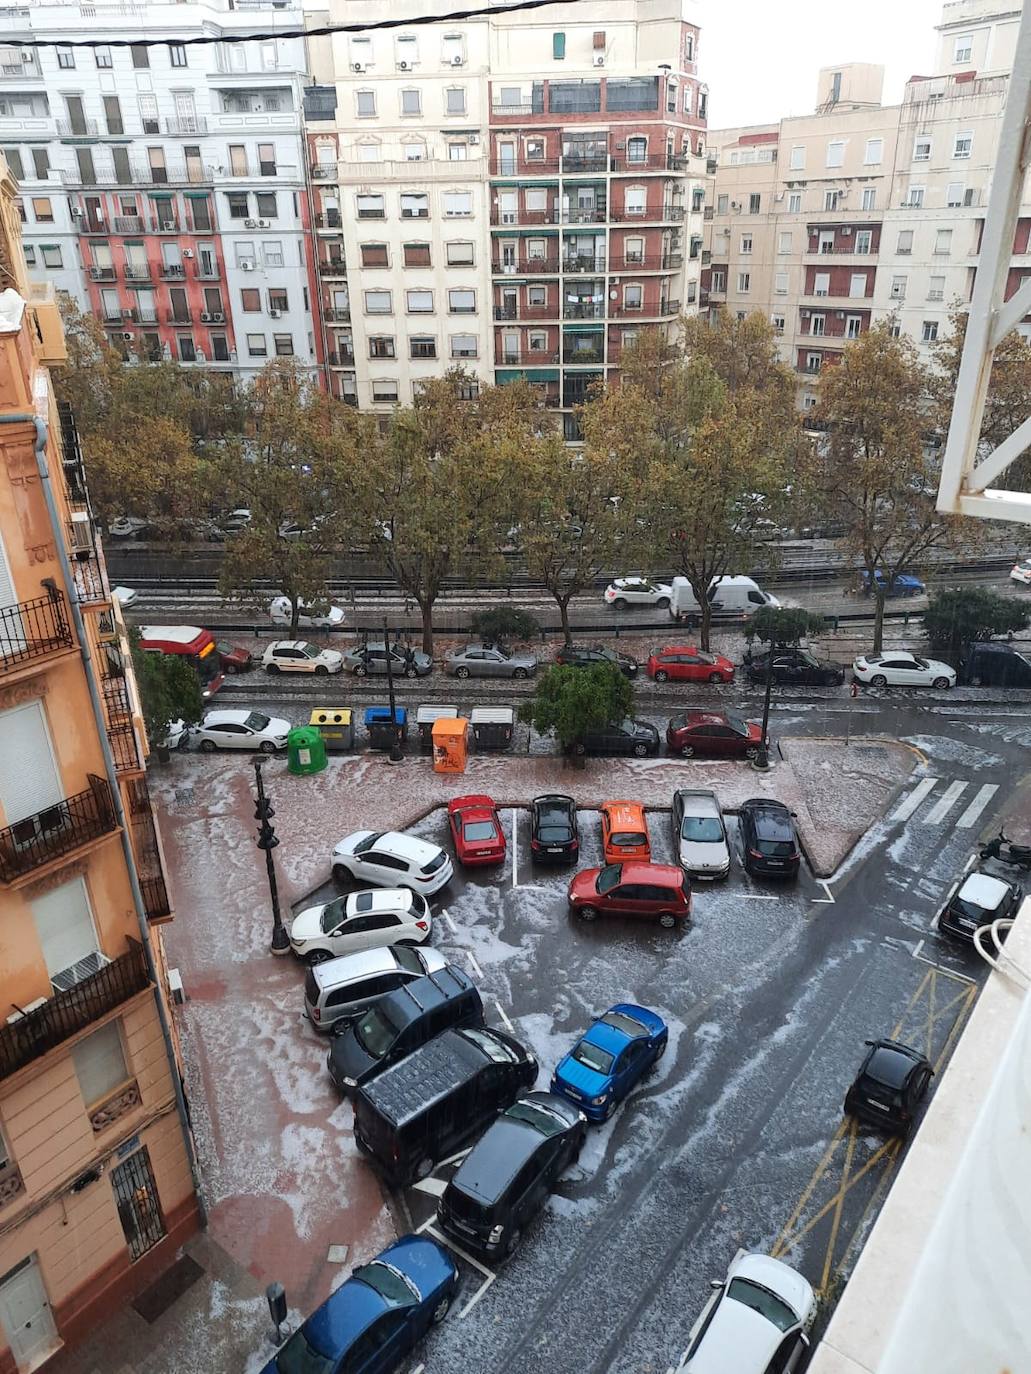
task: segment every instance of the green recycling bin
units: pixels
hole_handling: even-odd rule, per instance
[[[300,726],[291,729],[287,737],[288,769],[292,774],[299,775],[314,774],[324,769],[327,764],[325,744],[318,729],[310,726]]]

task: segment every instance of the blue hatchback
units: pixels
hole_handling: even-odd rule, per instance
[[[599,1017],[557,1066],[551,1081],[551,1092],[559,1094],[576,1104],[591,1121],[607,1121],[619,1104],[665,1052],[668,1039],[668,1027],[656,1013],[635,1004],[617,1004]]]
[[[875,569],[873,581],[879,591],[886,589],[887,598],[918,596],[926,593],[926,586],[920,578],[912,574],[897,572],[892,574],[889,581],[881,569]],[[862,589],[865,595],[871,592],[871,578],[868,570],[864,569],[861,574]]]
[[[372,1261],[353,1270],[352,1275],[289,1337],[261,1374],[367,1374],[384,1374],[397,1366],[431,1327],[445,1317],[459,1285],[458,1271],[447,1249],[427,1237],[411,1234],[396,1241]]]

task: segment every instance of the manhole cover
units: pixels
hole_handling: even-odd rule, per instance
[[[175,806],[176,810],[183,811],[195,806],[195,790],[191,787],[176,789],[175,794]]]

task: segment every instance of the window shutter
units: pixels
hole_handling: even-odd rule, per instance
[[[0,803],[3,807],[5,823],[9,825],[42,811],[63,800],[63,790],[54,759],[48,730],[41,702],[36,701],[0,714]]]
[[[51,890],[31,902],[31,907],[49,975],[52,979],[97,952],[97,944],[89,902],[84,880],[80,877]]]

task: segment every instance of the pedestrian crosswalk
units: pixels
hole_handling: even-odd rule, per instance
[[[925,777],[901,800],[888,819],[894,823],[913,819],[915,824],[936,825],[953,822],[957,828],[972,828],[980,817],[999,788],[997,784],[983,784],[970,795],[970,789],[976,785],[969,780],[960,779],[946,780],[935,777]],[[957,816],[956,807],[964,801],[966,806]],[[939,793],[936,789],[945,782],[944,790]]]

